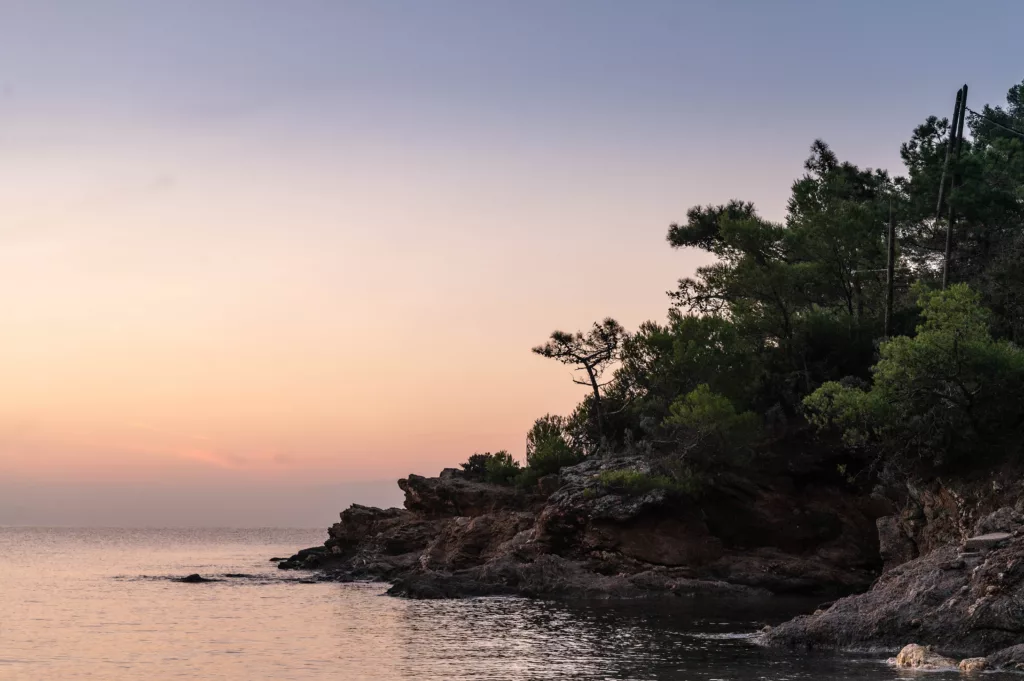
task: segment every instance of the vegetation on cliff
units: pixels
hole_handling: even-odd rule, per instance
[[[845,162],[823,141],[813,142],[804,175],[794,182],[783,221],[764,219],[750,202],[691,207],[684,221],[670,226],[667,236],[671,248],[697,248],[715,256],[715,261],[678,282],[666,322],[648,321],[631,334],[607,319],[585,333],[556,332],[534,352],[578,367],[590,393],[568,417],[544,416],[531,431],[527,466],[515,476],[527,482],[603,450],[647,454],[674,480],[686,480],[748,462],[753,453],[781,447],[806,432],[809,423],[819,427],[831,453],[841,452],[844,470],[906,471],[908,466],[944,466],[974,460],[983,452],[1011,458],[1020,454],[1024,367],[1024,199],[1024,82],[1009,89],[1006,104],[968,114],[969,136],[944,170],[951,121],[930,115],[899,149],[907,171],[903,177]],[[896,236],[891,327],[885,338],[887,241],[890,220]],[[954,215],[948,289],[941,287],[949,209]],[[614,367],[610,381],[600,383],[602,371]]]

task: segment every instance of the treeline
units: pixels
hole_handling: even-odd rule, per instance
[[[529,433],[526,472],[507,456],[505,473],[491,479],[527,481],[585,457],[613,451],[645,454],[657,461],[669,479],[686,481],[739,464],[812,428],[824,444],[841,449],[874,471],[919,471],[1020,456],[1024,439],[1024,153],[1024,82],[1009,89],[1006,104],[967,115],[970,135],[944,175],[950,120],[931,115],[901,147],[905,177],[844,162],[821,140],[813,142],[804,175],[794,182],[784,222],[761,218],[753,204],[741,201],[690,208],[685,221],[671,225],[666,236],[672,248],[697,248],[715,255],[714,263],[679,281],[666,322],[646,322],[631,334],[609,319],[582,333],[557,332],[534,352],[576,366],[591,392],[568,417],[542,417]],[[888,225],[895,223],[896,242],[894,311],[889,339],[884,337]],[[948,288],[941,288],[948,208],[955,214]],[[943,205],[937,205],[942,177],[946,178]],[[608,381],[602,383],[603,370],[615,366]]]

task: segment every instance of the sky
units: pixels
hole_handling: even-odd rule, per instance
[[[899,144],[930,114],[949,116],[958,86],[968,82],[972,105],[1002,102],[1007,89],[1024,78],[1023,4],[993,0],[976,7],[942,1],[836,2],[536,0],[290,0],[0,0],[0,399],[0,524],[321,526],[352,501],[388,505],[402,502],[394,480],[411,472],[431,475],[478,452],[506,449],[522,459],[528,426],[544,413],[568,413],[583,394],[566,368],[529,353],[554,329],[576,330],[611,315],[628,327],[665,316],[674,282],[708,261],[700,252],[673,251],[665,242],[666,229],[693,205],[747,199],[778,220],[813,139],[824,138],[843,159],[900,173]]]

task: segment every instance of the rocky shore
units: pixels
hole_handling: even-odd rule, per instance
[[[398,482],[405,495],[404,509],[380,509],[354,505],[341,513],[341,521],[330,528],[325,546],[306,549],[279,564],[284,569],[316,569],[323,580],[387,580],[391,594],[419,599],[500,595],[566,598],[633,598],[699,595],[741,597],[777,594],[811,594],[827,598],[866,590],[881,567],[875,525],[879,504],[859,499],[841,486],[802,482],[795,476],[777,475],[755,480],[722,477],[701,490],[700,498],[659,488],[637,493],[602,485],[602,473],[623,469],[649,474],[649,464],[641,456],[589,460],[543,479],[531,490],[468,480],[460,470],[447,469],[434,479],[413,475]]]
[[[891,564],[867,592],[837,600],[832,606],[764,631],[761,636],[766,645],[806,648],[861,649],[896,650],[910,641],[927,644],[942,656],[986,656],[998,653],[987,666],[1007,668],[1024,662],[1024,647],[1017,645],[1024,641],[1024,516],[1018,508],[1003,507],[983,517],[959,539],[930,549],[926,554],[901,563]]]
[[[305,549],[278,564],[283,569],[311,570],[320,581],[389,581],[391,595],[414,598],[456,598],[497,595],[555,598],[622,598],[706,597],[746,599],[784,594],[814,595],[826,602],[817,611],[761,632],[758,640],[765,645],[806,649],[851,649],[895,652],[913,643],[926,652],[902,655],[903,666],[918,667],[962,657],[967,668],[1024,668],[1024,508],[1019,484],[993,483],[991,478],[957,485],[935,481],[890,493],[859,494],[840,483],[823,483],[821,474],[806,475],[797,470],[754,478],[717,477],[696,495],[661,489],[636,492],[607,486],[608,471],[651,472],[644,457],[592,459],[542,479],[531,489],[475,481],[453,468],[433,478],[411,475],[398,483],[405,494],[404,508],[383,509],[354,505],[342,512],[323,546]]]

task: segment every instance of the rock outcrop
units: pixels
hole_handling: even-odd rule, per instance
[[[435,479],[412,475],[398,482],[405,495],[405,509],[378,509],[355,505],[344,511],[323,546],[301,551],[279,565],[283,568],[319,570],[323,579],[344,580],[371,579],[392,582],[394,595],[422,598],[515,594],[531,596],[637,598],[656,596],[748,596],[784,593],[838,595],[867,589],[880,567],[874,508],[838,484],[802,483],[793,476],[777,475],[756,480],[722,476],[707,483],[696,496],[658,487],[638,493],[603,485],[601,475],[621,468],[652,475],[649,462],[642,457],[594,458],[542,479],[534,490],[468,480],[459,470],[447,469]]]
[[[871,648],[894,649],[904,644],[908,638],[933,647],[945,655],[984,656],[1024,640],[1024,524],[1020,515],[1012,508],[1003,508],[977,521],[974,530],[988,533],[934,549],[924,555],[887,570],[868,592],[838,600],[825,611],[797,618],[765,632],[762,640],[770,645],[810,648]]]
[[[998,669],[1020,671],[1024,671],[1024,644],[1016,644],[996,652],[986,658],[986,667],[989,669]]]

